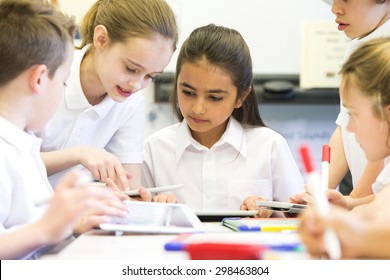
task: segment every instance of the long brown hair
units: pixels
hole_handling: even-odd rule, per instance
[[[238,90],[237,99],[241,98],[250,88],[252,89],[240,108],[235,108],[232,115],[235,119],[244,124],[259,126],[265,126],[259,112],[257,99],[254,91],[253,82],[252,62],[249,49],[244,39],[238,31],[224,27],[212,24],[195,29],[185,41],[182,46],[177,60],[175,77],[174,88],[170,97],[174,112],[179,120],[182,121],[183,117],[178,107],[177,86],[177,79],[180,73],[183,63],[187,62],[194,63],[204,58],[211,64],[222,69],[229,74],[234,84]]]

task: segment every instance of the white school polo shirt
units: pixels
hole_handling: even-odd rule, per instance
[[[239,210],[240,206],[246,197],[253,195],[266,197],[268,200],[287,201],[290,196],[304,191],[304,182],[286,141],[281,135],[266,127],[256,127],[244,129],[234,118],[230,118],[226,131],[217,143],[210,149],[198,143],[192,137],[186,121],[165,128],[155,133],[148,138],[144,146],[143,185],[147,187],[163,186],[173,184],[186,184],[184,188],[173,192],[181,203],[187,204],[192,208],[198,210]]]
[[[358,182],[367,164],[367,160],[365,156],[364,152],[360,146],[357,142],[354,133],[348,132],[346,128],[348,124],[349,119],[348,110],[343,106],[341,98],[340,100],[340,112],[336,121],[336,124],[340,126],[342,131],[342,137],[346,159],[352,176],[352,182],[354,187]],[[344,59],[346,61],[351,54],[359,47],[365,42],[375,38],[390,36],[390,20],[387,20],[384,24],[367,36],[361,39],[356,39],[352,40],[348,46]]]
[[[385,158],[384,165],[385,165],[382,171],[381,171],[376,179],[376,181],[372,184],[372,188],[373,192],[375,195],[379,193],[381,191],[388,185],[390,184],[390,156],[389,156]]]
[[[19,226],[33,221],[40,217],[45,210],[42,203],[51,197],[53,192],[48,180],[47,179],[46,169],[40,157],[40,148],[41,140],[30,134],[23,131],[5,119],[0,117],[0,234],[13,229]],[[24,257],[29,259],[31,254]]]
[[[121,163],[142,163],[142,151],[144,131],[144,100],[142,90],[136,93],[123,102],[119,103],[114,101],[107,95],[102,102],[93,106],[89,104],[81,88],[80,75],[80,65],[83,57],[89,46],[85,46],[82,50],[76,50],[71,70],[71,74],[67,82],[67,86],[62,101],[53,117],[47,124],[42,133],[38,134],[43,140],[41,151],[53,151],[76,146],[89,146],[102,148],[118,157]],[[68,170],[66,170],[48,177],[54,188],[57,183],[59,178],[63,176]]]

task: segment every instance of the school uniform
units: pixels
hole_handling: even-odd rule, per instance
[[[47,177],[46,169],[40,157],[40,150],[41,140],[36,137],[32,134],[26,133],[4,118],[0,117],[0,234],[14,229],[27,223],[34,221],[40,217],[46,209],[43,202],[51,198],[53,192]],[[34,251],[23,258],[35,258],[37,251]]]
[[[375,182],[372,184],[372,188],[373,192],[375,195],[377,194],[390,184],[390,156],[389,156],[385,158],[384,163],[385,166],[384,167],[377,177]]]
[[[348,124],[349,119],[348,110],[343,106],[341,98],[340,101],[340,112],[335,123],[341,127],[343,144],[346,158],[352,177],[353,187],[357,184],[367,164],[367,160],[363,150],[357,142],[354,133],[348,132],[346,128]],[[375,30],[367,36],[361,39],[356,39],[352,40],[348,46],[344,59],[346,61],[351,54],[359,47],[364,43],[372,39],[381,37],[390,36],[390,20],[387,20],[384,24]]]
[[[152,187],[176,184],[186,184],[184,188],[173,192],[180,202],[187,204],[192,208],[198,210],[239,210],[240,206],[246,197],[253,195],[266,197],[268,200],[287,201],[291,195],[303,192],[304,186],[303,179],[286,141],[280,134],[266,127],[253,127],[245,128],[231,116],[225,132],[219,140],[209,149],[196,141],[192,136],[186,121],[165,128],[153,134],[146,140],[144,148],[143,183],[144,187]]]
[[[59,150],[70,147],[81,146],[88,146],[100,148],[104,148],[106,151],[116,155],[121,163],[142,163],[142,150],[144,131],[144,98],[141,90],[123,102],[119,103],[114,101],[107,95],[99,104],[92,106],[87,100],[81,88],[80,75],[80,68],[81,62],[89,46],[85,46],[82,50],[76,50],[71,70],[71,75],[67,82],[67,86],[62,101],[53,117],[47,124],[42,132],[38,134],[43,140],[41,149],[43,152]],[[53,187],[57,184],[58,180],[69,170],[66,170],[48,177]]]

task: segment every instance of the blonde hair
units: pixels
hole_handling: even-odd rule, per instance
[[[48,1],[55,9],[60,10],[60,5],[58,0],[50,0]]]
[[[384,118],[383,108],[390,104],[390,38],[385,37],[371,40],[365,43],[352,54],[342,67],[340,73],[344,81],[344,87],[348,87],[348,84],[352,82],[360,89],[363,94],[371,99],[373,103],[373,110],[376,115],[381,118]]]
[[[93,42],[94,29],[98,25],[102,25],[106,27],[111,42],[123,42],[132,37],[152,38],[155,34],[160,34],[163,38],[172,39],[173,43],[173,48],[175,51],[178,38],[178,34],[175,16],[172,10],[165,0],[97,0],[84,17],[81,27],[81,37],[82,41],[80,47],[81,48]]]

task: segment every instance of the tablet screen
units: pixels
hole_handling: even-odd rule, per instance
[[[125,218],[112,217],[110,223],[100,224],[100,228],[105,230],[129,232],[161,233],[171,233],[194,232],[203,232],[203,226],[198,218],[188,206],[184,204],[177,204],[133,201],[126,201],[126,203],[128,214]]]

